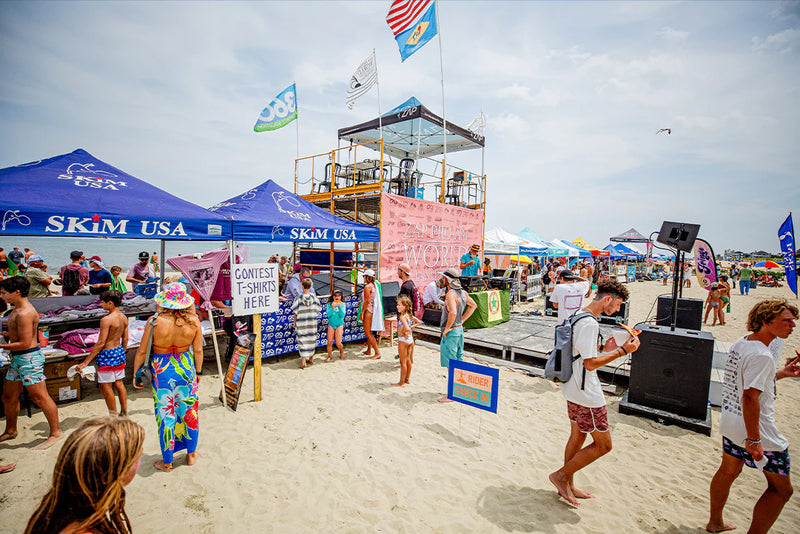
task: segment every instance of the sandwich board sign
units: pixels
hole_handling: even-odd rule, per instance
[[[449,360],[447,395],[448,399],[491,412],[496,414],[497,410],[499,383],[499,369],[456,360]]]
[[[252,334],[243,334],[238,337],[227,372],[224,377],[225,398],[229,407],[234,411],[237,409],[240,394],[248,361],[250,360],[256,336]],[[220,394],[220,400],[222,400],[222,394]]]

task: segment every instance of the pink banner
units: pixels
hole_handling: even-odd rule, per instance
[[[483,230],[484,212],[441,203],[384,194],[382,198],[381,215],[381,282],[398,280],[396,266],[407,262],[412,268],[412,278],[417,287],[422,288],[437,277],[438,273],[450,267],[458,269],[460,259],[469,249],[472,244],[483,245]]]
[[[718,282],[715,263],[715,257],[712,248],[705,240],[697,238],[695,242],[693,251],[697,277],[699,282],[703,288],[710,290],[711,284]]]

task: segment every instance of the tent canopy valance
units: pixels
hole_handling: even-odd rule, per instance
[[[634,228],[630,228],[629,230],[618,235],[609,238],[611,242],[625,242],[644,243],[648,243],[649,239],[641,234]]]
[[[352,144],[363,143],[376,140],[381,138],[381,128],[384,141],[384,152],[399,159],[435,156],[444,153],[444,121],[419,102],[415,97],[411,97],[407,101],[378,118],[359,124],[343,128],[338,130],[338,138],[346,140]],[[484,136],[473,132],[447,121],[446,143],[447,153],[475,149],[484,147]]]
[[[164,191],[96,158],[81,148],[73,152],[0,170],[0,211],[3,215],[0,234],[62,237],[106,237],[173,240],[230,240],[230,223],[205,209]]]
[[[588,258],[592,256],[591,252],[585,249],[581,248],[569,243],[564,240],[558,239],[554,239],[550,242],[557,246],[562,246],[568,248],[568,257],[573,257]]]
[[[526,227],[517,234],[520,237],[532,242],[538,246],[545,247],[547,250],[547,255],[550,257],[567,257],[569,252],[566,247],[548,242],[535,233],[530,228]]]
[[[494,250],[503,249],[509,250],[513,247],[513,252],[505,252],[502,254],[522,254],[530,256],[538,256],[547,254],[547,248],[532,242],[506,231],[500,227],[489,230],[485,234],[485,239],[484,248],[486,253],[500,253],[489,251],[489,242]]]
[[[357,223],[337,216],[309,202],[285,189],[271,179],[254,188],[213,206],[209,210],[232,224],[233,239],[241,241],[303,242],[333,242],[380,241],[380,233],[377,227]]]
[[[615,244],[610,244],[605,247],[605,250],[610,251],[612,259],[617,259],[640,260],[646,256],[637,251],[628,247],[621,243],[617,243]]]

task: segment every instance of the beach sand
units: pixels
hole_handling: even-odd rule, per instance
[[[127,509],[135,532],[423,532],[668,532],[700,532],[708,520],[708,487],[720,460],[719,409],[713,409],[713,437],[618,413],[619,396],[607,396],[614,450],[576,475],[577,486],[597,496],[573,510],[559,498],[546,476],[560,466],[569,428],[565,404],[557,384],[501,367],[498,414],[493,414],[454,403],[439,404],[436,399],[445,392],[446,375],[436,351],[417,345],[410,386],[393,387],[400,374],[395,349],[383,343],[383,359],[369,362],[357,346],[347,346],[347,359],[324,363],[324,353],[318,353],[313,366],[300,371],[296,354],[263,367],[263,402],[254,403],[252,373],[248,370],[238,412],[228,411],[216,399],[220,385],[208,358],[201,386],[200,441],[198,465],[186,467],[184,453],[176,454],[176,469],[168,475],[151,467],[160,456],[150,394],[130,391],[130,416],[148,431],[141,468],[127,491]],[[49,484],[59,445],[47,451],[30,450],[46,435],[47,423],[37,410],[31,419],[20,417],[20,437],[0,447],[0,463],[19,462],[14,472],[0,476],[0,532],[21,532]],[[765,486],[764,475],[746,467],[731,491],[725,519],[746,531],[753,505]],[[742,298],[736,290],[727,326],[707,327],[719,340],[732,341],[743,335],[747,311],[757,300],[770,296],[790,296],[788,289],[759,288]],[[800,419],[795,412],[800,400],[800,379],[779,381],[776,423],[793,445],[800,443]],[[63,427],[69,433],[88,417],[106,415],[105,403],[94,385],[85,383],[89,395],[84,400],[58,407]],[[645,318],[656,296],[671,290],[657,282],[631,284],[631,324]],[[795,533],[800,522],[800,497],[795,496],[787,505],[772,532]],[[787,340],[784,355],[800,348],[798,330]],[[695,280],[684,296],[705,297]]]

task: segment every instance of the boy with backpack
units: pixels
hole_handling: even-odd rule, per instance
[[[578,499],[592,498],[591,495],[576,488],[573,479],[574,474],[611,450],[611,442],[604,394],[596,370],[618,358],[636,351],[640,344],[638,337],[632,336],[621,346],[617,346],[613,337],[606,342],[599,355],[599,325],[597,318],[600,314],[613,315],[629,297],[628,290],[616,280],[604,280],[599,282],[595,299],[569,319],[572,324],[571,344],[572,366],[571,374],[562,387],[562,393],[566,401],[572,431],[565,447],[564,465],[548,477],[560,495],[571,505],[578,506]],[[590,445],[582,447],[588,433],[594,440]]]
[[[81,259],[84,253],[80,251],[72,251],[70,254],[71,263],[61,267],[59,277],[61,283],[63,296],[70,296],[78,294],[89,294],[87,286],[89,279],[89,269],[81,265]]]

